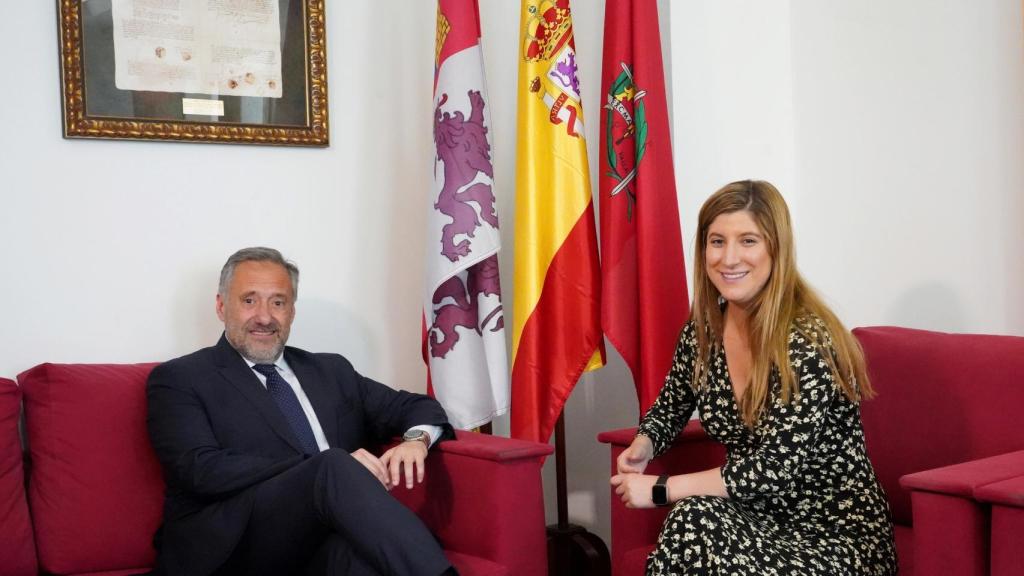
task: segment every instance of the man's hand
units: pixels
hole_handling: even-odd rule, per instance
[[[384,486],[387,490],[391,490],[395,483],[392,483],[387,470],[387,466],[383,459],[378,459],[375,455],[361,448],[351,453],[351,456],[369,470]],[[383,456],[387,457],[387,453]]]
[[[620,454],[616,461],[618,474],[638,474],[642,473],[653,456],[654,451],[652,442],[647,436],[641,435],[637,435],[629,447]]]
[[[652,488],[657,480],[657,476],[634,473],[616,474],[611,479],[611,484],[627,508],[653,508],[654,504],[652,500]]]
[[[420,483],[424,480],[424,464],[428,451],[427,444],[423,441],[418,439],[403,442],[385,452],[381,458],[382,463],[388,470],[391,486],[398,486],[400,477],[400,471],[404,474],[406,481],[406,488],[411,489],[413,485],[414,471],[415,468],[415,482]]]

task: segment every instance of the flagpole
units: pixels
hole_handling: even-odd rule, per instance
[[[564,408],[555,424],[557,509],[558,519],[557,524],[547,526],[548,560],[548,576],[611,576],[610,555],[605,543],[596,535],[588,531],[582,526],[568,523],[566,452]]]
[[[565,446],[564,409],[556,423],[555,433],[556,443],[556,471],[558,530],[567,530],[569,526],[568,519],[567,490],[567,476]]]

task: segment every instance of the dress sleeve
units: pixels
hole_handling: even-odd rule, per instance
[[[821,434],[832,405],[838,394],[830,366],[824,356],[831,349],[826,338],[824,345],[812,343],[802,334],[794,330],[790,336],[789,352],[792,369],[799,384],[799,394],[792,396],[790,403],[784,403],[780,396],[777,383],[773,385],[771,404],[762,415],[759,424],[760,445],[751,453],[740,455],[730,455],[722,469],[722,475],[727,491],[731,498],[743,500],[784,492],[791,486]]]
[[[692,322],[685,325],[676,348],[672,366],[664,384],[655,402],[641,420],[638,433],[647,436],[652,441],[655,455],[660,455],[669,447],[691,416],[695,408],[696,396],[691,385],[696,347],[696,339]]]

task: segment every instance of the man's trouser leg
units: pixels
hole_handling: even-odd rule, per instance
[[[311,561],[336,571],[326,572],[325,576],[376,574],[388,576],[412,576],[439,575],[450,566],[435,538],[412,512],[392,497],[367,469],[343,450],[332,449],[314,456],[301,464],[255,487],[254,507],[243,539],[229,564],[240,567],[245,574],[276,576],[284,574],[303,574]]]

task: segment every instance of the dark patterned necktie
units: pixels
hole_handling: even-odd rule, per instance
[[[277,371],[274,364],[255,364],[253,368],[266,377],[267,388],[307,455],[313,455],[319,453],[319,449],[309,422],[295,393],[291,387]]]

